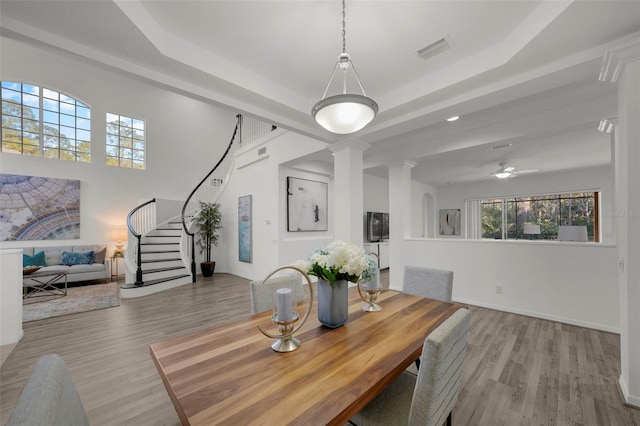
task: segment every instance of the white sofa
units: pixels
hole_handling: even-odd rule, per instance
[[[94,280],[110,280],[111,276],[110,262],[106,254],[107,249],[106,245],[82,245],[80,246],[31,247],[23,248],[23,254],[31,257],[42,251],[45,255],[46,262],[46,266],[41,267],[38,271],[56,271],[67,270],[67,283]],[[62,253],[86,253],[90,251],[94,251],[94,263],[90,264],[82,264],[66,265],[62,264]],[[25,283],[29,283],[28,274],[23,277]]]

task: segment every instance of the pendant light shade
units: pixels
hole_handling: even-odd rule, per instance
[[[365,96],[354,94],[341,94],[322,99],[312,108],[312,114],[317,123],[329,131],[338,134],[348,134],[353,133],[363,128],[372,121],[378,111],[378,106],[375,101]]]
[[[311,112],[313,117],[317,123],[330,132],[338,134],[348,134],[353,133],[363,128],[373,120],[378,111],[378,106],[375,101],[367,97],[354,66],[349,55],[346,51],[345,10],[345,0],[343,0],[342,26],[343,50],[335,66],[321,100],[314,105]],[[326,97],[336,71],[340,71],[342,75],[342,94]],[[347,74],[352,71],[363,95],[347,93]]]

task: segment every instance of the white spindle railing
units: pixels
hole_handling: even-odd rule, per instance
[[[244,118],[238,114],[238,121],[233,137],[228,146],[228,150],[210,174],[199,184],[183,207],[184,227],[190,231],[194,220],[200,210],[200,202],[213,203],[217,201],[224,190],[234,167],[236,152],[260,140],[274,130],[276,126],[251,118]],[[136,285],[142,285],[141,257],[140,246],[141,237],[147,234],[158,226],[155,198],[135,208],[128,216],[127,221],[129,230],[128,247],[125,255],[126,271],[135,271]],[[181,259],[185,265],[191,264],[194,269],[193,241],[183,229],[180,244]]]
[[[142,284],[140,258],[140,241],[141,237],[157,227],[155,198],[146,202],[132,210],[127,217],[128,231],[128,247],[125,254],[126,271],[135,271],[136,275],[136,284]]]
[[[265,136],[275,129],[273,125],[251,118],[238,115],[238,122],[232,140],[224,157],[216,166],[212,172],[204,179],[190,196],[183,209],[184,225],[189,232],[194,232],[192,228],[194,219],[200,213],[200,202],[215,203],[219,199],[227,184],[235,163],[236,151],[251,145]],[[181,257],[193,266],[193,243],[187,234],[183,232],[180,244],[181,250]]]

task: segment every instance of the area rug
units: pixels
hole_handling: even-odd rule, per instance
[[[23,322],[27,322],[65,315],[82,312],[112,307],[121,305],[118,293],[118,284],[114,282],[113,283],[89,285],[69,288],[66,296],[45,296],[29,298],[23,300]]]

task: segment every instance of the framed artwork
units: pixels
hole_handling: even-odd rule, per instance
[[[327,231],[328,191],[328,183],[292,177],[287,177],[287,231],[292,232],[315,231]]]
[[[460,209],[441,209],[439,212],[439,235],[460,235],[461,211]]]
[[[242,196],[238,198],[238,225],[239,261],[243,262],[252,263],[252,198],[251,194],[246,196]]]
[[[29,240],[55,240],[80,239],[80,180],[74,180],[6,174],[0,174],[0,241]]]

